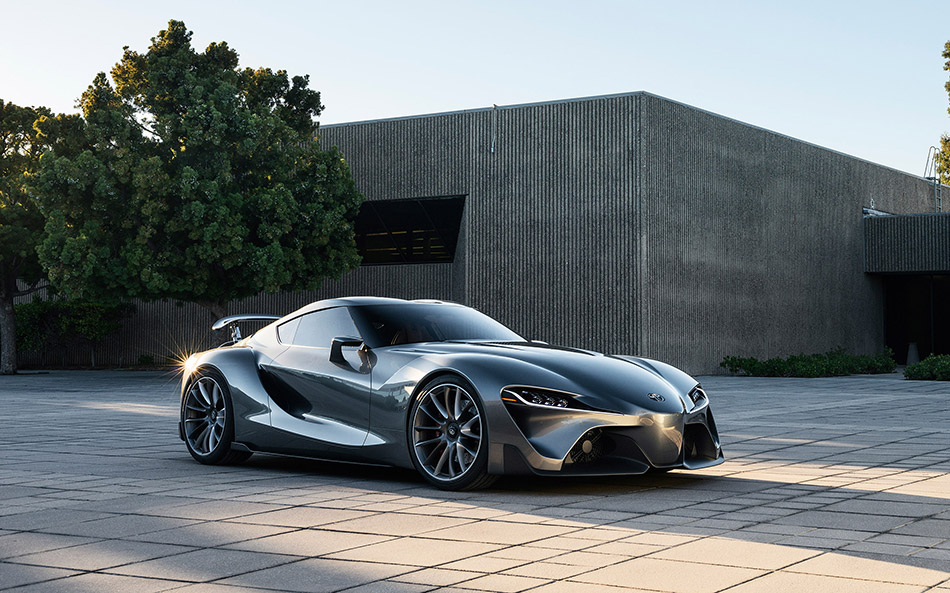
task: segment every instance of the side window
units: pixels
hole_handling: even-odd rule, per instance
[[[324,348],[329,349],[332,339],[336,337],[359,337],[360,335],[346,307],[338,307],[314,312],[300,317],[298,326],[292,341],[294,345]]]
[[[297,318],[282,324],[277,327],[278,339],[282,344],[290,344],[294,343],[294,338],[301,319],[301,317],[297,317]]]

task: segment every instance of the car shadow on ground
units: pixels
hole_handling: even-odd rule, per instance
[[[291,458],[257,454],[244,465],[259,471],[304,479],[309,476],[384,495],[424,498],[432,504],[451,503],[518,514],[517,521],[525,521],[524,515],[538,514],[538,522],[567,522],[579,526],[584,525],[732,539],[842,554],[871,560],[947,571],[947,558],[895,554],[904,536],[931,537],[934,541],[950,538],[950,489],[939,495],[939,485],[921,489],[934,491],[937,496],[875,490],[873,486],[855,488],[800,484],[801,475],[789,474],[789,481],[753,479],[736,475],[719,475],[681,470],[630,476],[579,477],[503,476],[488,489],[458,493],[433,488],[412,470],[388,467]],[[918,482],[929,483],[938,478],[950,487],[950,474],[920,471]],[[763,520],[767,515],[758,514],[762,506],[775,513],[773,520]],[[850,469],[875,470],[855,464]],[[728,464],[712,471],[729,471]],[[569,513],[574,507],[587,512]],[[504,513],[494,518],[505,522]],[[888,542],[899,542],[888,550]],[[781,474],[781,468],[769,473]]]

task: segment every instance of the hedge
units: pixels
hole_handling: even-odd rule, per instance
[[[896,365],[892,350],[888,348],[882,353],[873,356],[849,354],[840,348],[821,354],[795,355],[784,358],[771,358],[763,361],[753,357],[726,356],[719,365],[734,374],[753,376],[786,377],[813,377],[838,376],[854,374],[877,374],[894,372]]]
[[[26,353],[85,346],[89,349],[91,366],[95,367],[95,348],[105,338],[119,332],[122,321],[134,313],[134,306],[130,304],[104,305],[86,301],[40,300],[29,303],[19,304],[14,308],[17,327],[16,334],[18,351]]]
[[[907,366],[904,371],[904,375],[907,379],[916,380],[931,380],[950,381],[950,355],[940,355],[930,354],[928,357],[921,361]]]

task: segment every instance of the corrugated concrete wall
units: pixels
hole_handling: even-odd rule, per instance
[[[456,262],[451,265],[457,300],[486,312],[524,335],[549,341],[618,352],[636,351],[637,310],[633,251],[636,247],[635,221],[636,95],[474,111],[419,118],[330,126],[322,130],[322,142],[341,146],[362,190],[370,200],[466,194],[466,205]]]
[[[341,147],[362,192],[371,200],[466,195],[466,203],[455,263],[363,267],[313,293],[263,296],[230,306],[230,312],[284,313],[315,299],[350,294],[450,299],[477,307],[528,337],[611,352],[639,354],[671,362],[695,373],[716,372],[723,355],[774,356],[841,346],[862,353],[883,348],[881,287],[873,277],[864,276],[862,206],[894,212],[921,212],[932,208],[928,185],[918,178],[654,96],[633,94],[323,127],[322,143]],[[144,304],[134,322],[99,355],[100,361],[135,360],[140,353],[160,354],[183,343],[213,343],[206,330],[212,316],[191,305]]]
[[[644,158],[642,162],[643,246],[643,354],[672,362],[694,371],[713,372],[725,354],[766,357],[821,351],[840,346],[860,354],[883,350],[883,296],[878,280],[864,275],[862,211],[873,200],[877,208],[894,212],[914,212],[932,207],[927,184],[918,178],[650,95],[642,98]]]
[[[947,273],[950,269],[950,213],[931,214],[906,216],[874,216],[865,218],[866,273]]]
[[[472,263],[466,269],[467,302],[502,321],[529,338],[613,352],[636,352],[636,332],[638,324],[636,254],[636,96],[619,97],[509,108],[480,113],[476,121],[473,180],[470,197],[467,254]],[[488,140],[495,120],[495,152],[491,152]]]

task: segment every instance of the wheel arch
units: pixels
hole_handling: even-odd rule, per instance
[[[413,393],[407,401],[404,419],[408,428],[409,418],[411,414],[411,409],[413,404],[421,395],[425,386],[433,380],[442,376],[456,376],[461,378],[473,388],[478,396],[482,399],[481,394],[474,382],[462,372],[457,369],[446,367],[440,367],[428,371],[417,383],[413,390]]]
[[[207,365],[196,369],[189,376],[181,401],[179,428],[179,435],[185,443],[188,451],[195,460],[203,464],[214,465],[240,463],[250,456],[251,452],[239,447],[235,449],[235,412],[231,390],[224,375],[217,368]],[[186,424],[190,422],[197,423],[190,435]]]
[[[182,402],[190,384],[195,376],[202,371],[213,370],[222,376],[232,399],[235,442],[241,443],[256,440],[255,436],[261,430],[270,427],[270,399],[262,383],[258,372],[259,360],[259,353],[249,347],[227,347],[204,352],[196,355],[186,363],[181,386],[181,396]]]
[[[406,451],[417,471],[431,484],[441,489],[464,490],[483,488],[493,483],[498,476],[488,470],[491,453],[491,430],[487,412],[488,407],[476,384],[462,372],[454,368],[441,368],[432,370],[420,379],[407,402],[405,415]],[[416,455],[414,440],[414,412],[422,407],[421,400],[427,393],[434,391],[446,383],[454,384],[462,389],[472,400],[481,419],[480,424],[479,453],[470,463],[477,464],[480,468],[473,468],[451,482],[441,482],[436,478],[432,478],[427,469],[422,468],[425,462]],[[457,418],[453,417],[450,424],[461,423]],[[460,433],[456,438],[461,442],[463,438]],[[427,389],[430,385],[434,385],[431,389]],[[444,377],[447,381],[441,382]]]

